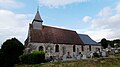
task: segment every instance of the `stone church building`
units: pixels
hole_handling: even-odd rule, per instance
[[[43,25],[43,21],[40,15],[39,11],[37,11],[37,12],[34,19],[33,20],[31,24],[29,24],[29,27],[27,39],[25,40],[25,44],[26,50],[25,48],[25,53],[30,53],[36,50],[41,50],[45,51],[47,56],[59,56],[59,57],[64,55],[68,53],[71,55],[73,55],[73,53],[79,54],[78,53],[83,51],[84,47],[83,48],[84,43],[79,36],[76,31],[65,29],[58,28],[49,26]]]

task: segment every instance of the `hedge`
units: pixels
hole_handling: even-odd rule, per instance
[[[25,64],[36,64],[41,63],[45,61],[45,53],[42,51],[34,51],[34,52],[30,54],[22,55],[20,57],[20,61]]]

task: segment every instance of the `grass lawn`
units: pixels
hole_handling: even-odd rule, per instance
[[[24,64],[20,65],[22,64],[15,65],[15,67],[120,67],[120,58],[101,58],[97,59],[93,59],[83,60],[73,61],[69,61],[57,62],[53,62],[40,64],[28,65]]]
[[[112,56],[108,58],[99,58],[91,59],[83,60],[71,61],[67,61],[57,62],[53,62],[38,64],[31,65],[21,64],[15,65],[15,67],[120,67],[120,54],[115,55],[117,56]]]

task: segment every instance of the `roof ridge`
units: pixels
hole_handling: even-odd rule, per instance
[[[43,25],[44,26],[54,28],[63,30],[72,31],[77,32],[74,30],[72,30],[60,28],[51,26]]]

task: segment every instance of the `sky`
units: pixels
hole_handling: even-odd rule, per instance
[[[85,34],[89,35],[92,39],[98,42],[103,38],[107,38],[105,39],[111,40],[120,38],[120,32],[119,28],[120,24],[120,0],[0,0],[0,45],[8,39],[16,37],[18,39],[24,44],[25,39],[27,38],[29,23],[31,23],[36,13],[38,5],[39,5],[39,11],[41,16],[43,20],[43,24],[49,26],[50,26],[67,29],[77,31],[77,33],[81,34]]]

